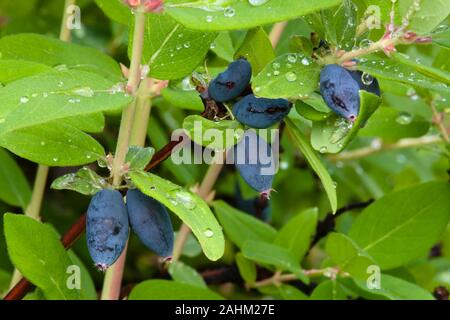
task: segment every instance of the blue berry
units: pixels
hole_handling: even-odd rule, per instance
[[[238,121],[250,127],[260,129],[268,128],[284,119],[288,114],[291,108],[291,104],[286,99],[274,99],[258,98],[251,94],[245,97],[235,104],[233,108],[233,113]]]
[[[328,65],[321,71],[320,78],[320,90],[323,98],[327,105],[336,113],[350,120],[355,120],[359,113],[360,105],[360,99],[359,92],[360,88],[357,82],[353,78],[351,74],[343,67],[336,65]]]
[[[272,154],[271,146],[263,139],[256,134],[253,130],[250,130],[245,133],[244,137],[234,148],[234,162],[237,169],[241,176],[246,182],[250,186],[255,190],[262,193],[269,194],[272,187],[274,175],[276,170],[276,165],[275,160]]]
[[[173,256],[172,255],[174,240],[174,232],[170,218],[170,217],[165,207],[159,202],[143,193],[137,189],[127,191],[126,205],[128,210],[129,218],[132,229],[145,246],[160,256],[165,258]]]
[[[120,192],[115,190],[104,189],[93,196],[87,212],[87,222],[86,229],[88,249],[92,259],[97,267],[102,270],[105,270],[117,260],[123,251],[128,240],[129,226],[127,210]]]
[[[227,70],[217,76],[210,84],[208,90],[209,96],[214,100],[218,102],[224,102],[232,100],[242,94],[249,84],[252,76],[252,69],[250,63],[242,58],[233,62],[228,66]]]

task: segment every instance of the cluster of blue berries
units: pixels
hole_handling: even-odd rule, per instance
[[[232,113],[240,123],[250,128],[259,129],[266,129],[278,123],[286,117],[291,109],[292,105],[288,100],[282,99],[276,99],[258,98],[252,93],[248,93],[252,74],[252,68],[250,63],[244,58],[240,58],[230,64],[226,70],[210,82],[208,89],[208,94],[209,98],[219,103],[233,103]],[[267,152],[267,157],[271,158],[271,146],[250,129],[245,135],[243,140],[234,147],[234,155],[235,165],[241,176],[252,188],[261,193],[269,194],[273,183],[273,175],[269,174],[261,174],[263,166],[259,157],[259,149],[263,147]],[[237,156],[239,150],[245,157],[244,161],[237,161]]]
[[[126,197],[126,205],[121,194],[118,190],[105,189],[95,194],[90,203],[87,213],[87,226],[86,226],[88,250],[96,266],[101,270],[105,270],[117,260],[125,248],[128,239],[130,226],[131,228],[144,245],[161,257],[167,258],[172,255],[174,239],[174,233],[170,217],[165,207],[160,203],[152,198],[147,196],[137,189],[128,190]]]

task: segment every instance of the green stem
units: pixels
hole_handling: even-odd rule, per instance
[[[151,100],[149,86],[151,81],[147,78],[142,81],[137,94],[137,98],[135,114],[133,128],[131,134],[130,141],[130,145],[144,147],[147,134],[147,130],[148,126],[151,108]]]
[[[133,102],[123,110],[121,122],[115,156],[113,164],[113,183],[115,187],[121,186],[122,178],[122,170],[132,134],[133,123],[135,118],[135,111],[140,99],[137,97]],[[140,12],[135,12],[135,25],[134,30],[132,54],[127,90],[134,95],[136,95],[141,75],[140,65],[142,58],[145,24],[146,18],[144,13]],[[126,256],[126,247],[118,260],[108,269],[105,275],[101,298],[103,300],[118,300],[120,295],[120,291],[122,279]]]

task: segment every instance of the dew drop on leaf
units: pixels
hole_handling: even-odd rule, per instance
[[[325,154],[328,150],[329,149],[325,146],[322,146],[319,150],[320,153]]]
[[[214,232],[210,229],[206,229],[204,232],[204,235],[208,238],[210,238],[214,236]]]
[[[253,6],[259,6],[263,5],[269,1],[270,0],[249,0],[249,4]]]
[[[287,60],[291,63],[296,63],[297,61],[297,55],[295,54],[289,54]]]
[[[408,113],[404,112],[402,112],[397,116],[396,121],[397,123],[403,125],[407,125],[411,123],[413,119],[412,115]]]
[[[297,75],[293,72],[288,72],[288,74],[287,72],[285,76],[287,80],[287,81],[292,82],[297,80]]]
[[[310,60],[309,59],[305,57],[306,58],[303,58],[301,62],[302,62],[302,64],[306,66],[310,65]]]
[[[20,99],[20,103],[24,104],[28,102],[29,100],[30,99],[26,96],[22,96]]]
[[[209,24],[210,23],[213,21],[213,16],[208,15],[207,17],[206,15],[206,20]]]
[[[83,87],[81,88],[75,89],[73,92],[74,94],[85,97],[93,97],[94,95],[94,91],[89,87]]]
[[[224,9],[224,15],[225,17],[229,17],[230,18],[234,16],[236,12],[235,13],[235,9],[231,7],[228,7]]]
[[[361,77],[361,79],[362,83],[368,86],[372,84],[374,80],[373,76],[372,76],[369,74],[364,72]]]

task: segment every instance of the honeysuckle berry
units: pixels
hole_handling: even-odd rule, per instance
[[[239,122],[253,128],[262,129],[268,128],[284,119],[288,114],[291,108],[291,104],[286,99],[276,99],[258,98],[251,94],[246,96],[234,105],[233,110],[234,115]]]
[[[235,99],[243,93],[249,84],[252,76],[252,69],[250,64],[247,60],[240,58],[230,64],[226,70],[218,75],[209,85],[208,91],[210,98],[218,102],[226,102]]]
[[[145,246],[163,258],[170,258],[172,255],[174,240],[174,232],[170,218],[170,217],[165,207],[158,201],[144,194],[137,189],[132,189],[127,192],[126,203],[130,223],[133,231]]]
[[[93,196],[87,211],[87,222],[86,229],[88,249],[91,256],[95,264],[99,269],[104,271],[116,261],[124,250],[128,238],[129,230],[129,226],[127,210],[120,191],[114,190],[104,189]]]

